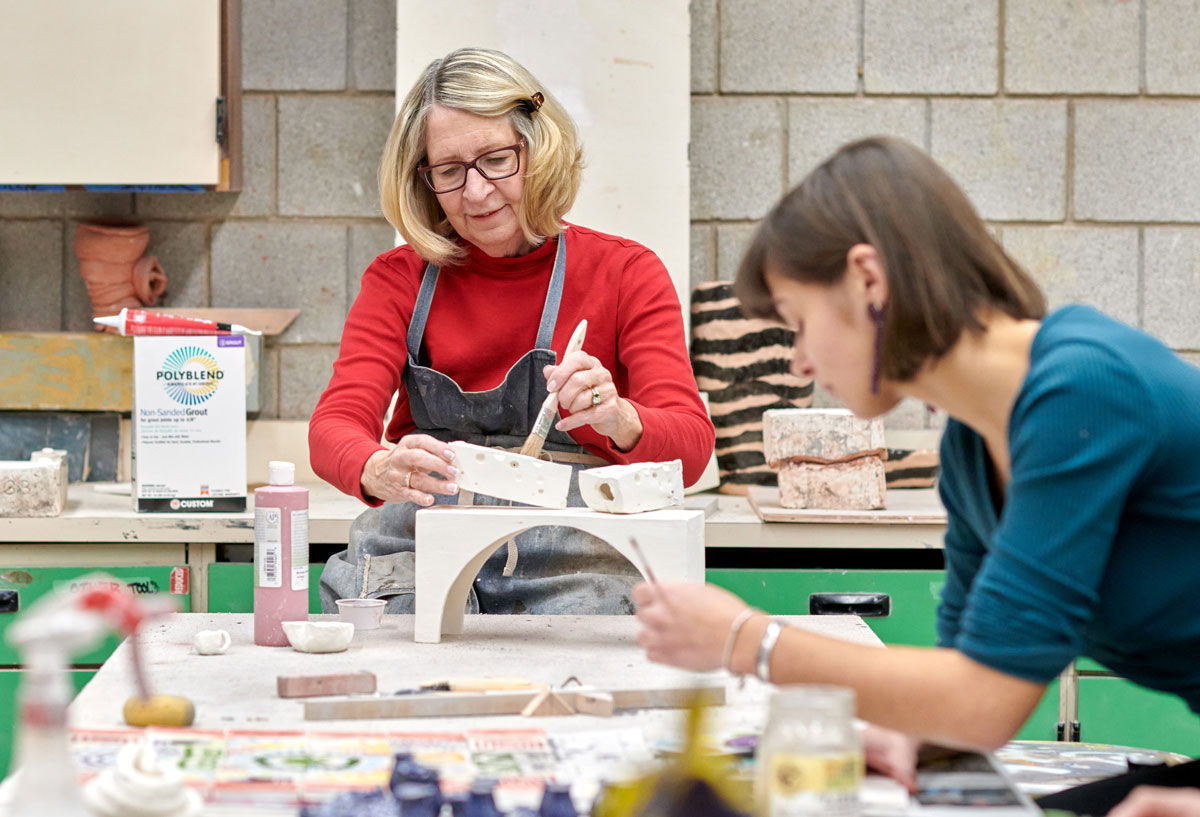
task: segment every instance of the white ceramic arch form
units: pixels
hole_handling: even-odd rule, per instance
[[[416,512],[415,595],[415,642],[439,643],[443,634],[462,634],[468,590],[487,558],[509,538],[530,529],[543,526],[565,526],[584,531],[608,543],[644,573],[645,568],[629,542],[634,535],[647,564],[659,580],[704,583],[704,512],[699,510],[666,509],[637,514],[617,515],[580,508],[551,509],[535,508],[439,506]]]

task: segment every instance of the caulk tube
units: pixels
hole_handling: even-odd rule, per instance
[[[95,324],[115,328],[121,336],[136,335],[261,335],[261,332],[239,325],[203,319],[135,309],[122,308],[118,315],[93,318]]]

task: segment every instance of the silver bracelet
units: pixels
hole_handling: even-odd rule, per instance
[[[773,651],[782,630],[782,625],[777,621],[771,620],[766,627],[759,645],[756,660],[756,676],[763,682],[770,683],[770,664]]]
[[[748,607],[741,611],[732,623],[727,638],[723,652],[721,665],[723,669],[732,672],[731,663],[732,655],[738,634],[746,622],[759,611],[751,607]]]

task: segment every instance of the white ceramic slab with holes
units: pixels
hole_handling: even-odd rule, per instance
[[[415,601],[415,641],[429,643],[439,642],[444,634],[463,633],[464,612],[470,587],[486,559],[512,536],[540,526],[565,526],[582,530],[606,542],[632,562],[645,577],[646,565],[658,580],[705,582],[704,512],[699,510],[667,509],[632,515],[603,513],[583,508],[562,509],[437,506],[416,512]],[[648,564],[641,564],[630,543],[630,536],[634,536]]]
[[[588,507],[596,511],[623,514],[638,513],[682,504],[684,492],[681,460],[606,466],[581,471],[578,476],[581,496]]]
[[[561,509],[566,507],[573,469],[569,465],[559,464],[502,450],[456,441],[448,444],[455,453],[455,464],[459,470],[453,479],[462,489],[499,498],[541,507]]]

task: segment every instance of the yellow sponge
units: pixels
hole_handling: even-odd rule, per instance
[[[123,712],[125,722],[132,726],[159,726],[182,727],[191,726],[195,717],[195,708],[191,701],[183,697],[168,695],[154,695],[147,699],[136,696],[130,698],[124,703]]]

